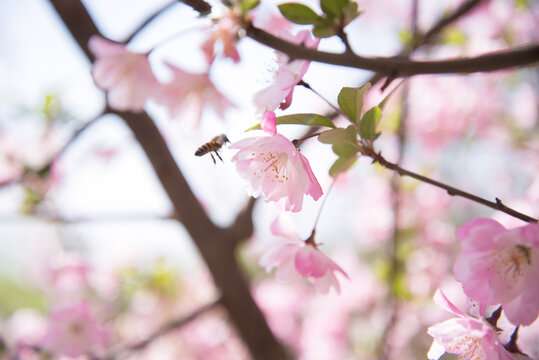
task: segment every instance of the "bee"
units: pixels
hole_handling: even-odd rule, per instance
[[[225,143],[230,143],[230,142],[226,135],[222,134],[217,136],[216,136],[208,142],[200,146],[195,152],[195,156],[202,156],[209,153],[213,161],[216,165],[216,161],[213,156],[212,151],[222,161],[223,161],[218,152]]]

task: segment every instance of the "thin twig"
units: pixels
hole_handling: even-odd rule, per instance
[[[173,1],[163,6],[147,18],[143,23],[138,26],[124,42],[126,44],[132,41],[133,38],[139,34],[141,30],[142,30],[147,27],[146,26],[152,22],[158,17],[171,8],[177,4],[177,1]]]
[[[389,162],[379,153],[373,151],[365,153],[365,154],[373,159],[374,162],[378,162],[381,165],[402,175],[408,176],[420,181],[424,182],[443,189],[450,195],[463,197],[491,208],[500,211],[529,223],[537,223],[539,220],[519,212],[506,206],[499,198],[495,198],[495,202],[490,201],[480,197],[429,178],[407,170],[402,168],[396,164]]]
[[[125,349],[120,351],[119,354],[106,357],[108,359],[120,359],[142,350],[160,337],[163,336],[172,331],[177,330],[191,322],[214,308],[221,303],[221,298],[216,300],[194,311],[186,316],[171,321],[151,334],[146,338],[136,343],[129,346]]]
[[[4,180],[0,182],[0,188],[21,183],[31,174],[36,173],[43,173],[47,171],[55,161],[57,161],[78,138],[85,131],[94,124],[106,114],[108,110],[108,107],[97,116],[83,125],[78,128],[72,135],[70,139],[66,142],[58,152],[50,158],[48,162],[39,168],[31,171],[27,171],[20,176],[15,178]]]

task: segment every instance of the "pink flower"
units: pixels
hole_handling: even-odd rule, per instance
[[[490,305],[501,304],[508,319],[514,324],[529,325],[537,318],[539,311],[539,225],[531,224],[517,228],[507,230],[495,220],[479,218],[471,221],[457,229],[457,235],[462,242],[463,248],[454,265],[454,271],[456,279],[463,283],[464,292],[482,305]]]
[[[85,302],[80,302],[79,304],[58,309],[51,314],[49,326],[43,340],[43,347],[54,354],[59,354],[71,357],[76,357],[85,354],[90,354],[95,355],[100,353],[103,349],[106,342],[106,336],[104,331],[92,316]]]
[[[299,60],[289,61],[289,57],[281,53],[277,53],[279,68],[275,75],[275,80],[273,84],[257,93],[254,98],[254,102],[258,113],[263,113],[267,111],[273,111],[278,107],[284,110],[290,106],[292,99],[294,88],[302,79],[309,67],[311,61],[303,60]],[[279,35],[284,39],[297,44],[301,44],[310,48],[317,48],[320,40],[312,37],[309,31],[306,30],[298,32],[296,36],[284,31]]]
[[[154,98],[156,102],[167,107],[171,117],[176,118],[180,117],[187,112],[187,108],[195,112],[194,118],[198,121],[201,117],[204,107],[211,107],[218,114],[222,116],[228,107],[234,107],[234,104],[229,101],[225,96],[220,93],[211,81],[208,73],[197,74],[187,72],[168,63],[168,67],[173,71],[173,79],[170,83],[160,86],[156,93]]]
[[[120,111],[132,111],[139,112],[143,110],[143,105],[153,92],[158,84],[157,80],[152,72],[148,59],[147,54],[141,54],[128,51],[124,45],[94,35],[90,39],[88,45],[91,52],[96,56],[96,60],[93,65],[92,70],[92,74],[96,85],[103,89],[108,90],[108,102],[111,107]]]
[[[211,64],[215,57],[214,47],[217,40],[220,40],[223,46],[223,50],[224,56],[230,58],[236,63],[240,61],[240,57],[236,47],[236,43],[238,38],[238,32],[240,29],[238,22],[238,17],[234,14],[228,13],[218,20],[216,28],[212,32],[208,39],[201,45],[202,50],[206,58],[207,63]]]
[[[236,169],[240,176],[248,180],[250,185],[247,192],[252,196],[257,197],[263,194],[266,201],[271,201],[284,203],[284,210],[296,212],[302,210],[303,195],[308,194],[315,200],[319,199],[322,194],[322,190],[312,171],[308,161],[289,139],[280,134],[272,136],[262,136],[246,138],[231,144],[229,148],[239,150],[231,160],[236,163]]]
[[[504,349],[502,344],[498,341],[496,330],[489,324],[478,319],[469,316],[465,314],[449,301],[439,289],[434,296],[434,301],[439,305],[448,311],[458,316],[432,326],[427,330],[428,334],[434,338],[434,340],[428,354],[428,359],[439,359],[445,352],[459,355],[459,359],[488,360],[510,360],[514,358]]]
[[[344,270],[318,249],[312,238],[306,241],[302,241],[296,233],[282,231],[277,218],[271,225],[272,233],[277,236],[285,237],[289,240],[276,246],[267,252],[260,260],[260,265],[266,268],[266,272],[270,272],[272,268],[277,267],[276,276],[278,280],[285,281],[290,280],[299,274],[312,280],[317,290],[322,293],[328,293],[332,286],[339,294],[340,290],[340,285],[334,273],[339,272],[345,276],[348,277]]]

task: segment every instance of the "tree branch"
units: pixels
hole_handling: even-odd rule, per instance
[[[506,51],[489,53],[476,57],[466,57],[448,60],[432,61],[415,61],[400,57],[378,57],[374,58],[364,57],[349,53],[331,53],[308,48],[286,41],[251,25],[246,31],[248,36],[261,43],[288,55],[291,59],[301,59],[373,71],[392,77],[399,77],[423,74],[467,73],[492,71],[533,64],[539,61],[539,45],[535,44]]]
[[[156,125],[146,113],[114,112],[123,119],[132,132],[144,151],[172,204],[176,214],[195,243],[207,265],[222,296],[222,303],[244,342],[255,359],[271,360],[289,358],[270,330],[260,310],[252,297],[249,286],[235,259],[235,243],[225,241],[228,234],[226,229],[220,229],[213,224],[192,192],[160,132]],[[81,2],[72,0],[51,0],[61,18],[77,42],[83,49],[90,59],[94,59],[87,49],[87,42],[91,35],[99,34],[98,30]]]
[[[374,162],[378,162],[381,165],[400,174],[401,176],[405,175],[443,189],[451,196],[459,196],[476,202],[496,210],[501,211],[516,218],[520,219],[526,222],[537,223],[538,219],[525,215],[504,205],[500,199],[496,198],[494,202],[490,201],[469,193],[429,178],[407,170],[402,168],[396,164],[389,162],[379,153],[373,151],[365,153],[365,154],[373,159]]]

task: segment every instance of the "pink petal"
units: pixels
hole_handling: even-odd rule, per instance
[[[465,316],[464,312],[463,312],[454,305],[443,293],[440,289],[437,289],[434,296],[434,302],[438,305],[445,309],[447,311],[460,316]]]
[[[274,112],[272,111],[266,111],[263,115],[260,124],[261,124],[261,128],[267,133],[273,136],[277,133],[276,122],[276,116]]]

